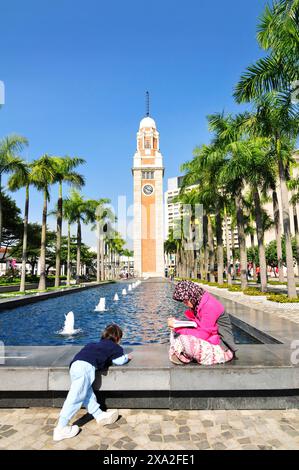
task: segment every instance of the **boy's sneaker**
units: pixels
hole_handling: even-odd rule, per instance
[[[54,430],[53,435],[53,439],[54,441],[58,441],[74,437],[79,433],[80,429],[77,425],[72,425],[74,426],[69,426],[61,427],[57,426]]]
[[[102,412],[96,419],[97,423],[103,425],[107,425],[112,424],[117,420],[119,415],[118,410],[109,410],[111,411]]]

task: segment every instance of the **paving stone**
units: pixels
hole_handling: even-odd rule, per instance
[[[158,435],[150,434],[149,437],[150,440],[154,442],[162,442],[162,440],[163,440],[161,435]]]
[[[48,419],[47,419],[46,423],[49,425],[55,425],[57,420],[58,419],[50,418]]]
[[[238,439],[238,442],[241,444],[250,444],[251,442],[250,438],[240,438],[242,439]]]
[[[127,450],[134,450],[137,446],[138,445],[134,442],[126,442],[128,443],[124,444],[123,448]]]
[[[190,427],[188,426],[180,426],[179,429],[179,433],[189,433],[190,431]]]
[[[124,436],[120,439],[123,441],[128,442],[132,441],[132,438],[129,436]]]
[[[216,443],[212,445],[212,448],[215,450],[225,450],[227,449],[226,445],[225,445],[221,442],[216,442]]]
[[[164,442],[174,442],[176,441],[176,437],[173,435],[164,435],[163,438],[164,438]]]
[[[210,447],[210,445],[208,441],[206,439],[205,441],[201,441],[196,444],[197,449],[202,450],[211,448]]]
[[[120,425],[125,424],[127,424],[127,421],[125,417],[122,416],[115,422]]]
[[[115,422],[115,423],[108,425],[105,426],[106,429],[116,429],[120,427],[119,422]]]
[[[12,425],[2,425],[0,428],[0,433],[2,433],[2,431],[6,431],[11,428],[12,428]]]
[[[190,434],[186,433],[182,433],[184,434],[178,434],[176,437],[178,441],[186,441],[190,440]]]
[[[206,420],[202,421],[202,423],[204,426],[205,427],[210,427],[214,426],[214,425],[213,421],[209,420]]]
[[[3,437],[7,437],[6,438],[11,436],[16,433],[17,433],[17,430],[13,429],[9,429],[9,430],[2,432],[1,431],[1,436]]]

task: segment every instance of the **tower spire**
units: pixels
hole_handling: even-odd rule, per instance
[[[146,116],[148,117],[150,114],[150,104],[149,91],[146,91]]]

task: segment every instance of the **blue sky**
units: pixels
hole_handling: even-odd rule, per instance
[[[132,182],[131,169],[139,122],[145,112],[145,91],[149,89],[151,97],[151,114],[156,121],[160,135],[160,143],[165,165],[165,189],[167,178],[178,174],[180,164],[191,158],[193,147],[209,140],[205,115],[220,111],[234,112],[240,109],[232,99],[232,90],[240,75],[248,65],[262,55],[255,38],[257,21],[266,2],[262,0],[188,0],[181,2],[174,0],[154,0],[150,2],[114,0],[41,0],[0,0],[1,19],[0,40],[0,80],[5,82],[6,102],[0,113],[0,138],[13,132],[26,136],[31,144],[23,155],[30,160],[47,153],[58,155],[77,155],[86,159],[87,163],[82,169],[87,183],[83,191],[87,198],[109,197],[115,205],[118,195],[126,195],[129,205],[132,201]],[[41,196],[33,192],[30,217],[31,221],[41,221]],[[95,246],[95,235],[84,229],[84,241],[90,245]],[[23,191],[14,195],[19,207],[23,206]],[[52,188],[51,206],[56,201],[57,189]],[[53,218],[48,224],[54,228]]]

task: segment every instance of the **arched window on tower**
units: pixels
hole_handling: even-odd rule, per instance
[[[151,147],[151,138],[149,137],[145,137],[145,149],[150,149]]]
[[[154,179],[154,171],[142,171],[142,179]]]

